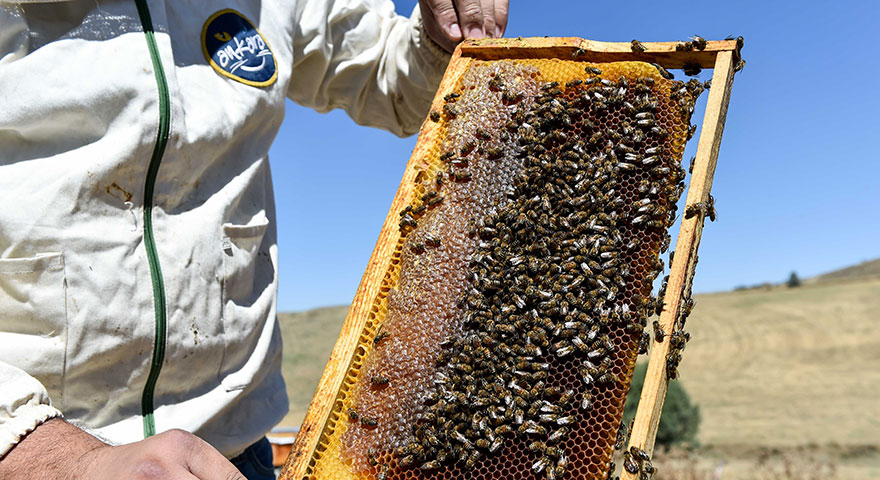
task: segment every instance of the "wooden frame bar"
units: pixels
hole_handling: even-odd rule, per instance
[[[733,51],[718,52],[715,62],[712,83],[704,118],[693,171],[688,190],[686,205],[707,201],[711,188],[730,98],[734,69]],[[697,254],[705,216],[701,213],[690,218],[683,218],[672,264],[663,307],[659,320],[660,326],[668,338],[675,328],[684,294],[690,295],[697,259]],[[654,342],[649,358],[646,377],[642,390],[628,446],[634,446],[652,454],[657,430],[669,380],[666,371],[666,357],[670,350],[671,342],[667,340],[663,342]],[[638,480],[638,474],[631,474],[623,470],[621,480]]]
[[[721,52],[733,52],[735,62],[740,59],[736,40],[708,41],[704,50],[676,51],[679,42],[641,42],[646,51],[634,52],[630,43],[615,43],[594,41],[575,37],[548,37],[546,38],[510,39],[484,39],[465,42],[458,49],[463,57],[474,57],[485,60],[527,58],[554,58],[573,59],[594,62],[640,61],[657,64],[669,69],[682,69],[686,63],[694,63],[703,68],[713,68],[716,64],[716,55]]]
[[[598,42],[574,37],[554,38],[485,39],[462,42],[456,49],[432,104],[432,109],[442,109],[444,96],[453,90],[459,79],[475,59],[490,60],[526,58],[560,58],[594,62],[639,61],[655,63],[670,69],[682,68],[686,63],[696,63],[702,68],[715,68],[695,166],[687,198],[687,205],[706,200],[712,181],[732,84],[733,66],[740,56],[735,41],[708,41],[705,50],[675,51],[678,42],[643,42],[645,52],[633,52],[630,43]],[[413,193],[418,168],[428,148],[440,132],[437,123],[426,121],[420,129],[418,142],[411,157],[347,316],[279,480],[298,480],[305,477],[357,349],[374,301],[380,293],[388,261],[400,237],[398,226],[398,212],[407,204]],[[630,443],[651,452],[668,381],[665,376],[665,356],[670,342],[656,344],[650,356],[649,366]],[[702,214],[683,221],[676,250],[678,254],[673,262],[661,322],[665,331],[671,333],[683,290],[689,292],[702,226]]]

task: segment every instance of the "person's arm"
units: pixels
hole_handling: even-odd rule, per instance
[[[53,418],[38,426],[0,459],[0,478],[26,478],[34,480],[47,480],[155,479],[247,480],[235,467],[216,450],[198,437],[181,430],[171,430],[132,444],[117,446],[108,445],[82,430],[58,418]]]
[[[52,406],[45,388],[38,380],[15,367],[0,361],[0,479],[88,479],[151,478],[225,480],[244,479],[233,465],[211,446],[197,437],[179,430],[166,432],[142,441],[122,446],[109,446],[86,432],[62,420],[59,411]]]
[[[416,132],[424,119],[450,57],[448,52],[433,40],[432,35],[449,50],[464,37],[482,36],[483,10],[471,8],[482,0],[460,0],[455,2],[462,9],[449,11],[453,0],[427,0],[428,4],[416,8],[410,18],[396,15],[391,1],[367,0],[299,1],[295,15],[295,28],[293,42],[294,61],[287,94],[293,101],[321,112],[342,107],[357,123],[385,129],[399,136],[411,135]],[[506,23],[506,3],[501,0],[483,0],[487,4],[503,3],[503,16]],[[494,37],[497,23],[493,20],[490,27]],[[430,14],[423,27],[422,12]],[[492,19],[496,11],[492,6]]]

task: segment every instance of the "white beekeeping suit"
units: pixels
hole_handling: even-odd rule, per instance
[[[275,312],[277,261],[274,205],[267,151],[281,124],[285,97],[320,111],[342,108],[357,122],[405,135],[418,131],[449,57],[423,33],[417,9],[411,18],[395,16],[391,1],[367,0],[231,0],[224,2],[180,0],[78,0],[48,3],[0,1],[0,458],[39,423],[60,414],[112,442],[129,443],[156,429],[182,428],[201,436],[229,458],[240,453],[284,417],[289,405],[280,372],[281,342]]]

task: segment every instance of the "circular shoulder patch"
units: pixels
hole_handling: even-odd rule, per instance
[[[239,12],[232,9],[225,9],[215,13],[208,18],[203,26],[201,39],[204,55],[215,71],[222,75],[248,85],[261,87],[273,84],[277,77],[277,63],[268,43],[252,22]]]

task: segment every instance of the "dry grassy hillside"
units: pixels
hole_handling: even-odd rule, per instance
[[[876,277],[880,278],[880,258],[875,260],[867,261],[848,267],[823,274],[817,276],[807,280],[807,282],[816,281],[820,282],[829,281],[853,279],[864,279],[872,277]]]
[[[699,435],[702,443],[781,446],[836,443],[842,445],[880,445],[880,333],[877,322],[880,317],[880,278],[842,283],[821,283],[790,289],[782,287],[766,291],[746,291],[699,296],[687,326],[692,335],[681,366],[683,384],[704,413]]]

